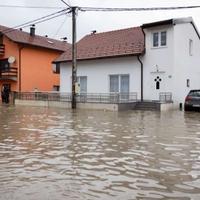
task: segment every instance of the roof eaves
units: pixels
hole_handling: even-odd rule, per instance
[[[135,53],[125,54],[116,55],[112,55],[108,56],[110,55],[95,57],[85,58],[78,58],[77,61],[81,61],[92,60],[97,60],[109,58],[125,57],[134,56],[142,55],[144,54],[143,50],[142,52]],[[56,60],[51,63],[55,63],[53,64],[65,62],[67,63],[72,62],[71,58],[70,60],[66,59],[60,59],[62,60],[57,60],[56,62]]]
[[[173,25],[174,24],[174,20],[172,19],[168,19],[170,20],[165,20],[156,22],[143,24],[141,27],[144,29],[149,28],[160,26],[165,25]]]
[[[27,42],[21,42],[17,40],[9,38],[11,39],[11,40],[19,44],[22,44],[23,45],[36,47],[48,49],[58,51],[65,52],[66,50],[67,49],[63,49],[55,47],[46,46],[34,44]]]

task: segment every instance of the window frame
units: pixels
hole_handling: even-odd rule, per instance
[[[168,36],[167,32],[168,34],[167,30],[158,30],[160,31],[156,31],[152,32],[151,40],[151,44],[152,48],[163,48],[167,47],[168,39],[167,34]],[[157,40],[158,45],[154,46],[156,45],[153,45],[157,43],[154,41],[155,37],[154,38],[155,34],[158,34],[158,42]],[[165,33],[165,44],[162,44],[162,34]]]
[[[121,86],[122,82],[122,76],[128,76],[128,91],[129,89],[128,93],[130,93],[130,74],[110,74],[109,77],[109,93],[123,93],[121,92],[122,88],[122,84]],[[113,76],[117,76],[118,78],[118,91],[116,92],[111,92],[111,77]]]
[[[77,82],[79,85],[79,91],[80,89],[79,93],[82,94],[86,94],[88,89],[88,77],[86,76],[77,76]],[[86,82],[86,91],[84,92],[81,91],[81,79],[82,79],[85,78]]]

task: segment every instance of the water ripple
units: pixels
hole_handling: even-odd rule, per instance
[[[0,192],[0,200],[13,200],[18,199],[23,200],[27,199],[32,200],[60,200],[64,199],[75,200],[102,200],[118,200],[161,199],[194,200],[200,199],[200,137],[200,126],[198,113],[190,114],[185,114],[182,112],[169,112],[164,113],[152,112],[142,112],[138,111],[115,113],[111,112],[79,111],[73,112],[69,110],[23,107],[6,107],[2,106],[0,114]]]

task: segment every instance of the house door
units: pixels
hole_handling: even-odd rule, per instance
[[[159,95],[160,93],[165,91],[165,78],[164,74],[153,74],[151,77],[151,100],[157,100],[155,101],[159,100]]]
[[[2,85],[3,87],[8,89],[8,91],[11,91],[11,84],[4,84]]]

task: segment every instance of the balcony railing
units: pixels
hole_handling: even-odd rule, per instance
[[[5,53],[5,45],[4,44],[0,44],[0,56],[3,56]]]
[[[108,103],[112,104],[119,103],[127,103],[136,102],[137,100],[137,93],[86,93],[82,94],[78,94],[76,95],[76,99],[78,103]],[[41,92],[19,92],[15,94],[15,98],[17,99],[24,100],[45,101],[58,101],[71,102],[72,98],[72,97],[71,93],[65,93],[45,92],[47,93]]]
[[[9,67],[9,68],[0,69],[0,80],[10,80],[17,81],[17,75],[18,71],[17,68],[13,67]]]

